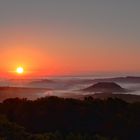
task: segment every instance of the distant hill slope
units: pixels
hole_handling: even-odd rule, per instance
[[[83,98],[88,97],[93,97],[94,99],[98,99],[105,100],[103,99],[113,98],[113,99],[117,98],[125,101],[131,103],[136,102],[140,102],[140,96],[139,95],[125,94],[119,94],[105,93],[97,93],[95,94],[83,96],[85,97]]]
[[[44,93],[44,92],[49,90],[50,89],[40,88],[32,88],[18,87],[0,87],[0,101],[1,101],[8,98],[13,98],[17,97],[21,98],[36,99],[38,95],[38,93]]]
[[[109,78],[95,79],[92,81],[97,82],[113,82],[126,83],[140,83],[140,77],[130,76],[126,76],[128,77],[121,77]]]
[[[82,91],[93,92],[125,92],[126,90],[119,85],[113,82],[101,82],[97,83],[93,85],[82,90]]]

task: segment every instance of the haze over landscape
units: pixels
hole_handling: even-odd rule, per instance
[[[71,92],[74,93],[74,90],[79,90],[85,87],[95,84],[94,79],[107,78],[114,77],[139,76],[140,72],[139,59],[140,46],[139,38],[140,34],[139,25],[140,21],[139,14],[140,10],[139,7],[140,1],[130,1],[122,0],[124,1],[99,0],[92,1],[88,0],[84,1],[75,0],[68,1],[62,0],[42,1],[32,0],[28,1],[16,0],[9,1],[9,0],[0,2],[0,15],[1,19],[0,27],[1,31],[0,38],[0,57],[1,61],[0,70],[0,78],[1,76],[0,86],[15,87],[36,88],[34,87],[52,89],[49,95],[63,95],[62,92],[67,93]],[[131,94],[139,94],[139,82],[136,83],[130,80],[128,84],[127,79],[124,82],[116,81],[116,83],[133,91]],[[46,94],[38,91],[36,97],[40,97],[48,95],[48,89]],[[28,94],[22,93],[24,96],[29,98]],[[83,79],[87,80],[87,82],[83,82]],[[12,97],[8,95],[4,97]],[[106,81],[110,82],[110,80],[104,80]]]
[[[140,57],[140,1],[136,0],[51,0],[1,0],[0,3],[0,92],[0,140],[93,140],[139,140],[140,120],[140,67],[139,63]]]

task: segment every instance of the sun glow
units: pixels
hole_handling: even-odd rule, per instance
[[[23,74],[24,72],[24,71],[23,67],[17,67],[16,72],[18,74]]]

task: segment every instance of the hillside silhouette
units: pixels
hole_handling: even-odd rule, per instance
[[[13,98],[17,97],[22,98],[27,97],[31,99],[36,99],[37,94],[39,93],[43,93],[49,90],[50,89],[44,88],[34,88],[20,87],[0,87],[0,101],[2,101],[8,98]]]
[[[98,83],[97,83],[91,86],[84,89],[83,90],[83,91],[92,92],[125,92],[126,90],[119,85],[113,82],[100,82]]]
[[[95,79],[92,81],[97,82],[113,82],[126,83],[140,83],[140,77],[132,76],[127,76],[125,77],[121,77],[107,78]]]
[[[51,97],[41,98],[34,101],[23,99],[13,98],[15,99],[8,99],[1,103],[0,104],[0,115],[6,116],[8,120],[2,125],[0,125],[0,137],[5,137],[10,139],[10,137],[14,137],[13,140],[18,140],[13,136],[18,134],[18,139],[24,139],[23,136],[27,139],[52,140],[84,140],[100,140],[104,139],[109,140],[115,139],[116,140],[136,140],[140,138],[139,134],[140,126],[140,120],[139,122],[140,114],[140,102],[134,103],[127,103],[119,99],[114,99],[110,98],[106,100],[93,99],[90,95],[83,100],[67,99],[55,97]],[[7,125],[8,122],[9,120],[11,125]],[[18,126],[21,126],[25,129],[22,129]],[[15,123],[19,125],[15,127]]]

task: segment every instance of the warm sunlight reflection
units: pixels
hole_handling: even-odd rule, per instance
[[[24,72],[24,71],[23,67],[17,67],[16,72],[18,74],[23,74]]]

